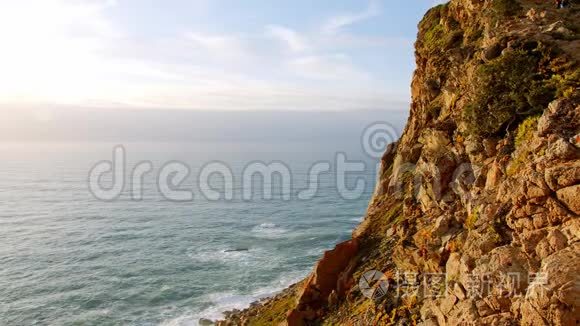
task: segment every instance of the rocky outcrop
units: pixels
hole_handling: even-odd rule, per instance
[[[416,69],[412,83],[412,101],[408,123],[400,139],[389,147],[382,159],[379,180],[364,220],[354,232],[352,240],[325,254],[295,297],[295,304],[284,317],[274,321],[287,324],[370,325],[576,325],[580,322],[579,302],[580,294],[580,149],[578,140],[580,133],[580,11],[576,8],[556,11],[551,2],[524,0],[453,0],[429,11],[420,23],[416,49]],[[384,274],[380,281],[388,283],[388,291],[369,300],[356,285],[365,272],[374,270]]]
[[[524,298],[520,300],[521,304],[522,324],[527,325],[548,325],[552,324],[563,325],[577,325],[580,314],[577,310],[580,305],[580,277],[578,265],[578,260],[580,257],[580,243],[576,243],[568,247],[559,250],[543,260],[539,275],[543,275],[546,278],[542,280],[533,280],[533,283],[529,286]]]
[[[343,298],[345,294],[354,284],[352,277],[353,268],[357,262],[353,260],[358,252],[358,240],[354,239],[339,244],[332,250],[325,252],[322,258],[317,264],[314,271],[305,283],[301,292],[297,300],[296,308],[288,312],[287,323],[290,326],[296,326],[305,325],[307,321],[312,321],[323,316],[324,309],[330,305],[336,304],[338,300]]]

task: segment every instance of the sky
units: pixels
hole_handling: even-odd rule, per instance
[[[130,109],[236,111],[287,111],[408,110],[410,81],[414,67],[413,46],[417,24],[428,8],[436,4],[434,0],[415,0],[411,2],[388,0],[303,0],[283,1],[261,0],[83,0],[0,0],[0,114],[5,117],[23,110],[34,110],[41,120],[50,118],[52,110],[113,110]]]

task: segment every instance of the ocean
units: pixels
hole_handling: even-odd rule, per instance
[[[141,188],[142,198],[135,199],[135,189],[127,183],[118,197],[112,200],[97,200],[88,188],[89,172],[99,161],[112,159],[114,143],[0,143],[0,325],[197,325],[199,318],[218,319],[223,311],[245,307],[255,300],[272,295],[306,276],[324,251],[349,238],[352,231],[363,217],[374,186],[376,160],[365,155],[358,144],[227,142],[192,142],[188,143],[122,143],[126,156],[126,171],[144,161],[151,163],[154,171],[144,176]],[[210,162],[218,162],[230,168],[233,174],[233,198],[207,199],[198,180],[199,172]],[[248,184],[243,182],[242,173],[249,164],[273,161],[283,164],[292,173],[289,200],[280,177],[263,183],[274,188],[271,199],[263,198],[264,190],[259,181]],[[189,167],[189,176],[180,185],[169,188],[191,190],[194,199],[177,201],[169,198],[159,190],[158,171],[173,161]],[[346,198],[336,189],[336,152],[341,152],[350,160],[366,164],[366,170],[347,174],[346,186],[353,188],[359,180],[365,181],[359,195]],[[332,169],[315,180],[318,190],[303,200],[297,195],[312,184],[311,166],[326,161]],[[210,178],[212,189],[224,188],[225,180]],[[251,191],[252,199],[242,198],[243,189]],[[127,171],[122,179],[132,179]],[[113,180],[105,175],[104,184]]]

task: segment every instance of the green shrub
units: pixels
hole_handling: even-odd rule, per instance
[[[433,8],[427,12],[425,16],[419,25],[420,36],[419,51],[423,50],[429,53],[451,49],[463,42],[464,34],[458,21],[456,20],[448,14],[448,4],[443,4]]]
[[[540,112],[554,99],[555,89],[544,79],[551,77],[546,74],[538,74],[540,58],[537,53],[529,53],[523,50],[513,50],[481,66],[476,72],[473,84],[473,93],[472,100],[463,110],[463,118],[469,134],[484,136],[490,136],[498,134],[502,127],[519,116],[525,116]]]
[[[474,229],[477,222],[479,218],[479,207],[475,207],[467,218],[465,222],[465,226],[470,230]]]
[[[445,11],[447,6],[447,4],[443,4],[436,6],[427,11],[427,12],[424,17],[419,24],[419,30],[424,31],[431,29],[433,26],[439,24],[441,17],[441,13]]]
[[[576,69],[564,74],[557,74],[552,76],[550,83],[556,90],[556,96],[559,97],[569,98],[577,94],[579,88],[580,90],[580,69],[576,68]]]
[[[384,214],[382,220],[386,222],[389,225],[395,223],[393,224],[398,224],[403,214],[403,207],[402,203],[399,203],[395,205]]]
[[[517,0],[493,0],[490,10],[485,11],[488,15],[493,26],[497,25],[501,21],[508,19],[516,15],[522,11],[523,7],[519,4]]]
[[[531,159],[530,157],[534,154],[527,145],[532,139],[537,127],[540,114],[526,118],[518,127],[514,139],[516,150],[512,155],[513,156],[506,170],[507,176],[513,176],[527,165]],[[537,155],[542,155],[540,150]]]
[[[468,25],[468,26],[465,31],[465,35],[464,36],[466,45],[467,44],[478,44],[482,42],[484,32],[482,28],[475,24],[471,24],[473,25]]]
[[[519,4],[517,0],[494,0],[492,4],[492,8],[495,14],[504,17],[511,16],[516,14],[520,11],[522,10],[522,6]]]
[[[536,130],[540,116],[539,114],[535,116],[531,116],[525,119],[518,127],[515,137],[515,145],[517,149],[523,144],[529,142],[533,136],[533,135]]]
[[[429,51],[431,51],[445,47],[445,34],[444,27],[440,24],[436,24],[426,32],[423,39],[424,45]]]
[[[432,52],[436,50],[441,49],[446,45],[446,32],[444,27],[441,23],[441,19],[447,11],[448,4],[441,4],[429,10],[419,25],[419,32],[423,35],[421,39],[422,45],[421,47],[429,52]]]
[[[506,172],[507,176],[511,177],[515,175],[525,167],[527,163],[529,163],[530,159],[529,158],[529,151],[517,151],[512,159],[506,169]]]
[[[490,226],[487,227],[486,232],[488,234],[489,234],[491,240],[496,244],[497,244],[501,243],[502,239],[500,235],[494,227],[490,225]]]

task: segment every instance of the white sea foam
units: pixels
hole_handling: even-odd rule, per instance
[[[273,296],[289,286],[297,282],[302,279],[307,275],[306,271],[288,273],[277,279],[267,286],[258,289],[249,294],[242,294],[231,292],[224,292],[211,294],[207,296],[206,300],[211,303],[211,306],[204,310],[196,313],[192,313],[162,322],[159,326],[197,326],[201,318],[212,320],[218,320],[224,317],[223,313],[235,309],[245,309],[252,303],[261,299]]]
[[[289,231],[273,223],[262,223],[262,224],[255,226],[252,231],[256,237],[271,239],[279,238],[286,236]]]
[[[359,223],[363,221],[364,219],[364,217],[360,216],[362,217],[352,218],[349,220],[355,222]]]
[[[192,260],[199,263],[218,263],[232,265],[246,265],[259,260],[264,257],[267,253],[263,248],[248,248],[247,250],[235,251],[236,247],[221,247],[217,248],[191,248],[187,255]]]

